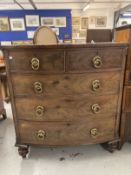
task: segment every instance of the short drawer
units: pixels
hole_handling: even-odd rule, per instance
[[[15,95],[38,95],[43,96],[47,95],[60,96],[74,94],[80,94],[97,95],[108,94],[115,93],[119,93],[120,85],[120,81],[121,75],[119,71],[118,72],[98,73],[78,74],[73,74],[53,75],[13,75],[12,78],[13,87]]]
[[[33,121],[71,121],[84,119],[88,119],[88,118],[92,119],[101,118],[101,116],[108,117],[110,117],[116,114],[117,114],[117,110],[118,96],[116,95],[93,97],[90,98],[86,95],[82,96],[74,96],[58,97],[54,98],[50,97],[43,98],[17,98],[15,99],[16,111],[18,119],[21,119]]]
[[[51,122],[47,123],[49,122],[40,123],[42,122],[37,122],[19,121],[19,125],[20,139],[21,144],[28,144],[41,145],[54,146],[71,145],[88,144],[104,142],[111,140],[115,137],[114,136],[115,117],[107,119],[107,118],[102,120],[96,119],[96,124],[92,121],[84,120],[80,122]]]
[[[9,62],[10,70],[13,71],[26,71],[39,72],[39,71],[56,73],[57,72],[64,72],[64,51],[60,50],[58,52],[57,48],[56,50],[51,50],[45,49],[47,50],[41,49],[33,49],[28,48],[28,49],[15,49],[9,52]]]
[[[95,49],[81,49],[68,51],[66,55],[68,64],[67,69],[68,71],[73,72],[83,72],[87,71],[104,69],[117,68],[121,68],[122,66],[123,58],[122,60],[123,53],[123,49],[119,48],[113,48],[109,47],[111,48]]]

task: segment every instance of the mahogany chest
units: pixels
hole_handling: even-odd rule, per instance
[[[121,142],[120,147],[122,146],[124,142],[129,141],[131,141],[131,25],[127,25],[115,29],[115,41],[118,42],[128,42],[129,44],[127,55],[127,57],[126,67],[125,74],[124,89],[123,100],[122,111],[121,128],[120,132],[121,138]]]
[[[39,146],[59,146],[80,145],[84,145],[102,143],[106,143],[108,149],[112,152],[119,141],[119,129],[121,108],[121,104],[123,88],[123,81],[125,68],[126,54],[126,44],[104,43],[99,44],[69,45],[34,46],[5,46],[3,49],[5,55],[6,61],[7,72],[9,83],[16,135],[16,144],[19,148],[19,154],[25,157],[28,152],[28,146],[32,145]]]

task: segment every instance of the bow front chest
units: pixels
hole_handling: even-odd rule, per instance
[[[33,46],[5,46],[3,49],[5,55],[11,98],[16,135],[16,144],[19,148],[19,154],[25,157],[28,152],[28,146],[32,145],[39,146],[55,146],[84,145],[101,143],[105,143],[110,151],[119,143],[119,128],[121,108],[121,103],[123,87],[123,81],[125,68],[126,54],[126,44],[104,43],[101,44],[69,45]]]

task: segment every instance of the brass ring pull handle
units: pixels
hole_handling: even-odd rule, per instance
[[[37,106],[36,109],[36,115],[40,117],[44,115],[45,109],[43,106]]]
[[[42,83],[40,82],[35,82],[34,85],[34,89],[35,93],[40,94],[44,91],[43,90]]]
[[[46,136],[46,132],[43,130],[39,130],[37,133],[37,138],[41,140],[44,140]]]
[[[31,63],[33,71],[34,70],[38,70],[39,68],[39,59],[35,58],[32,58]]]
[[[100,81],[98,80],[94,80],[92,83],[92,87],[93,91],[95,91],[99,89],[100,87]]]
[[[93,104],[92,107],[93,114],[94,112],[95,114],[100,112],[101,108],[98,104]]]
[[[92,137],[97,137],[98,135],[98,129],[96,128],[92,128],[94,129],[91,129],[90,133]]]
[[[93,61],[93,66],[96,68],[101,68],[102,64],[102,61],[100,56],[95,56],[92,61]]]

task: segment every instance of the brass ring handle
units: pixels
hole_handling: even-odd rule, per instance
[[[44,115],[45,109],[43,106],[37,106],[35,112],[36,110],[36,115],[40,117]]]
[[[93,61],[93,66],[96,68],[101,68],[102,64],[102,61],[100,56],[95,56],[92,61]]]
[[[46,136],[46,132],[43,130],[39,130],[37,133],[37,138],[41,140],[44,140]]]
[[[95,91],[99,89],[100,87],[100,81],[98,80],[94,80],[92,83],[92,87],[93,91]]]
[[[100,112],[101,108],[98,104],[93,104],[92,107],[93,114],[94,112],[95,114]]]
[[[35,58],[32,58],[31,63],[33,71],[34,70],[38,70],[39,68],[39,59]]]
[[[35,93],[40,94],[44,91],[43,90],[42,83],[40,82],[35,82],[34,85],[34,89]]]
[[[98,135],[98,129],[96,128],[94,128],[90,130],[90,133],[92,137],[97,137]]]

